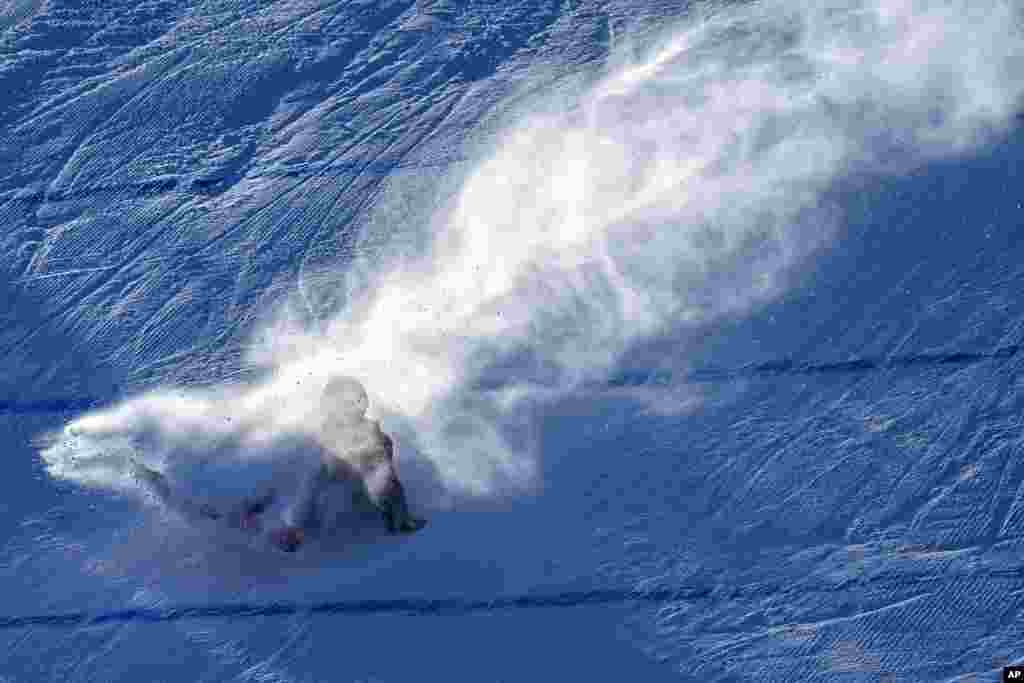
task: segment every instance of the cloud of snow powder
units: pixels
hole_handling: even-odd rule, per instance
[[[437,504],[460,497],[502,495],[536,484],[538,457],[530,437],[529,406],[536,397],[558,395],[589,379],[600,379],[633,344],[672,329],[742,314],[781,293],[790,273],[835,237],[836,213],[823,198],[833,184],[855,173],[900,174],[929,159],[970,152],[1010,125],[1024,90],[1024,50],[1018,17],[1009,2],[858,0],[809,2],[770,0],[748,5],[697,11],[645,56],[618,64],[565,108],[539,102],[504,130],[463,180],[454,201],[393,230],[419,234],[428,248],[414,258],[366,258],[350,268],[348,303],[340,314],[315,332],[281,323],[266,328],[252,351],[251,362],[274,369],[266,383],[228,395],[151,395],[77,421],[44,454],[52,475],[109,487],[119,475],[102,465],[89,469],[90,458],[102,458],[107,444],[145,432],[159,443],[177,443],[187,427],[193,446],[223,431],[259,434],[270,444],[277,435],[309,431],[322,412],[318,393],[329,377],[350,374],[365,383],[373,411],[397,434],[411,473],[430,470]],[[477,391],[480,379],[501,374],[503,390]]]

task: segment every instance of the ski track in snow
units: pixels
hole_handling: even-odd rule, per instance
[[[5,306],[0,307],[0,427],[7,436],[5,595],[0,680],[128,680],[161,671],[167,680],[254,681],[567,678],[725,681],[996,680],[1004,664],[1021,661],[1024,504],[1018,353],[1024,329],[1019,122],[1024,93],[1024,19],[1012,3],[869,0],[681,6],[664,2],[344,2],[316,0],[79,3],[20,1],[0,7],[0,268]],[[146,426],[167,437],[211,395],[228,414],[284,433],[317,411],[313,394],[327,374],[360,375],[387,429],[397,434],[403,479],[432,524],[408,540],[290,558],[220,547],[157,507],[112,492],[131,487],[107,471],[88,488],[73,466]],[[294,606],[226,619],[157,619],[176,606],[233,604]],[[80,445],[40,451],[40,439],[71,422],[105,426]],[[88,613],[126,617],[58,631],[28,617]],[[395,606],[386,617],[355,616],[358,605]],[[312,616],[302,605],[336,605]]]

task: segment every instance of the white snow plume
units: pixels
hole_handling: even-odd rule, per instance
[[[1020,22],[1011,3],[994,1],[770,0],[695,12],[647,56],[614,68],[564,109],[538,101],[499,137],[495,145],[465,177],[453,201],[390,229],[420,235],[429,248],[416,258],[363,261],[351,270],[349,305],[316,333],[284,323],[268,328],[251,361],[275,369],[268,383],[230,398],[226,414],[274,429],[293,428],[318,411],[312,381],[343,373],[362,379],[385,422],[434,469],[440,490],[450,496],[504,494],[535,484],[538,459],[529,439],[529,399],[569,390],[585,379],[600,378],[632,344],[681,325],[700,325],[748,311],[782,291],[792,270],[834,238],[837,213],[823,200],[829,187],[853,173],[901,173],[928,159],[971,151],[1010,125],[1024,89]],[[173,436],[198,399],[185,397],[153,418],[153,429]],[[472,390],[482,373],[504,367],[509,389],[490,393]],[[151,397],[118,408],[125,428],[146,416]],[[251,410],[272,404],[278,409],[267,416]],[[399,191],[390,206],[405,205]]]

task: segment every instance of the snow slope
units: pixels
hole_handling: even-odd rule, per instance
[[[403,680],[419,675],[460,679],[835,680],[991,678],[1018,657],[1021,508],[1017,395],[1020,192],[1016,192],[1024,46],[1019,9],[1005,2],[859,0],[817,3],[765,1],[751,4],[380,2],[15,3],[0,14],[0,216],[3,220],[2,424],[9,437],[4,595],[7,615],[111,610],[128,606],[442,598],[471,600],[613,587],[625,596],[617,604],[487,609],[440,616],[265,616],[7,630],[2,674],[14,680],[127,680],[156,671],[168,680]],[[167,446],[180,458],[196,458],[255,423],[270,437],[300,432],[322,412],[317,395],[329,376],[359,376],[384,427],[398,439],[401,477],[431,526],[413,537],[291,557],[224,547],[140,497],[118,467],[92,466],[126,443]],[[788,359],[774,371],[699,373]],[[657,599],[626,600],[632,591],[657,591]]]

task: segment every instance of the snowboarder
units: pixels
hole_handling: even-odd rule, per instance
[[[394,463],[394,445],[392,439],[382,431],[378,422],[366,418],[368,398],[363,386],[354,378],[342,377],[330,381],[323,392],[322,403],[325,420],[320,433],[324,454],[319,467],[304,483],[296,505],[289,510],[290,524],[274,533],[276,544],[286,550],[294,550],[303,542],[304,530],[319,527],[319,502],[334,484],[355,484],[382,515],[388,531],[393,534],[416,532],[427,522],[410,514],[403,486],[398,478]]]
[[[322,450],[319,464],[304,480],[297,493],[283,501],[280,491],[273,489],[243,501],[232,509],[223,510],[189,500],[173,502],[171,487],[164,475],[138,462],[134,463],[135,476],[165,505],[207,520],[223,521],[235,528],[256,533],[270,526],[268,537],[275,546],[286,552],[295,552],[305,541],[306,535],[322,525],[321,510],[325,497],[355,492],[368,500],[381,514],[388,531],[393,534],[416,532],[425,525],[425,521],[413,516],[409,511],[404,490],[398,478],[394,462],[394,443],[381,429],[379,423],[365,417],[368,403],[366,392],[357,380],[344,377],[329,381],[322,395],[322,409],[325,419],[318,436]],[[275,524],[264,519],[268,510],[285,503],[281,523]]]

